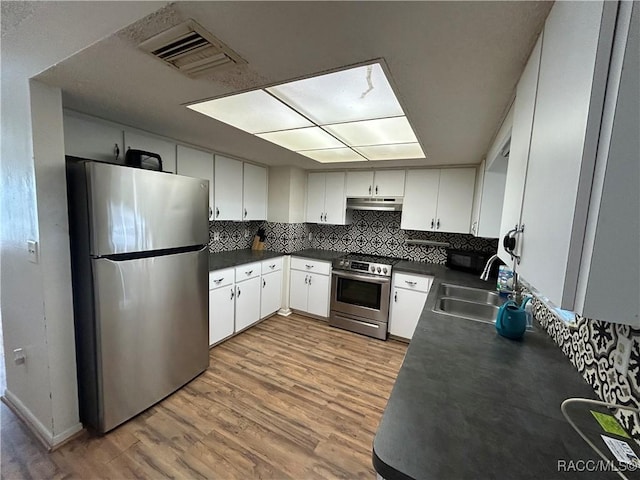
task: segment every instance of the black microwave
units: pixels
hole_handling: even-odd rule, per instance
[[[446,267],[453,269],[481,275],[484,270],[486,263],[493,254],[491,253],[467,250],[460,250],[448,249]],[[498,260],[493,263],[490,273],[490,277],[497,277],[498,267],[504,263]]]
[[[125,165],[145,169],[158,171],[162,171],[162,161],[159,154],[135,149],[127,149],[125,156]]]

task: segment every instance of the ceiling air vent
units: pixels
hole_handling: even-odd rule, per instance
[[[194,77],[201,76],[221,67],[238,64],[246,64],[247,62],[212,34],[207,31],[193,20],[187,20],[186,22],[171,28],[143,42],[139,46],[142,50],[161,60],[172,67],[189,76]]]

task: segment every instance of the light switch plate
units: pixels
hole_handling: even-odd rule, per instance
[[[31,262],[37,264],[39,260],[38,249],[38,242],[36,241],[31,240],[27,241],[27,248],[29,260]]]
[[[217,232],[214,232],[213,236],[213,240],[215,241],[219,241],[220,239],[220,233],[216,231]]]
[[[631,339],[623,336],[619,336],[618,339],[616,349],[613,353],[614,357],[614,367],[620,374],[625,375],[627,374],[631,351],[632,348]]]

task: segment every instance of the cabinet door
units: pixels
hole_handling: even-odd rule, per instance
[[[440,169],[426,169],[424,170],[411,170],[407,171],[407,175],[403,207],[401,218],[401,228],[405,230],[421,230],[426,231],[435,229],[440,173]]]
[[[458,169],[441,169],[440,174],[440,178],[437,211],[436,230],[451,233],[469,233],[476,173],[476,168],[460,168]]]
[[[278,311],[281,307],[282,283],[282,271],[278,271],[263,275],[261,279],[262,284],[261,303],[261,308],[260,317],[264,318]]]
[[[335,173],[326,173],[325,200],[325,209],[324,211],[326,215],[324,223],[338,225],[345,225],[346,209],[345,184],[345,172],[337,172]]]
[[[346,197],[369,197],[373,195],[374,171],[354,171],[346,173]]]
[[[198,178],[209,180],[209,220],[213,220],[214,190],[213,165],[213,154],[187,147],[178,144],[177,149],[177,156],[176,173],[182,175]]]
[[[127,149],[134,149],[146,151],[159,154],[161,158],[163,171],[167,172],[176,173],[176,144],[156,137],[149,136],[135,132],[125,130],[124,134],[125,146],[124,156]]]
[[[240,331],[257,322],[260,318],[260,307],[261,281],[261,277],[256,277],[236,284],[236,332]]]
[[[104,123],[95,122],[83,118],[79,118],[65,113],[63,118],[64,130],[65,154],[82,158],[122,164],[124,163],[123,130]],[[119,153],[118,159],[116,159],[116,146]]]
[[[330,276],[314,274],[309,274],[309,288],[307,312],[316,315],[323,317],[329,317],[329,307],[330,299],[329,295],[330,285]]]
[[[518,273],[554,303],[565,308],[573,307],[592,178],[606,81],[614,22],[608,25],[608,16],[603,14],[603,9],[616,11],[617,6],[606,2],[580,2],[576,5],[556,2],[545,24],[536,103],[521,220],[525,228],[520,245],[521,262]],[[590,178],[583,177],[588,171]]]
[[[234,323],[235,289],[234,284],[209,291],[209,344],[212,345],[228,337],[234,333]]]
[[[387,171],[375,171],[374,191],[374,195],[380,197],[401,197],[404,195],[405,185],[405,170],[391,170]]]
[[[528,161],[529,150],[537,90],[537,86],[542,40],[542,33],[533,50],[517,85],[514,108],[511,144],[506,179],[499,239],[503,237],[520,222],[520,218]],[[499,241],[498,252],[499,258],[508,265],[512,264],[510,256]]]
[[[306,221],[310,223],[324,223],[325,203],[325,185],[326,173],[311,173],[308,175],[307,196]]]
[[[244,163],[243,190],[243,220],[266,220],[267,192],[267,169],[262,167],[246,163]]]
[[[215,169],[214,174],[215,178],[214,197],[215,201],[214,216],[215,220],[229,220],[240,221],[242,218],[242,190],[243,186],[242,173],[242,162],[224,157],[219,155],[215,155]]]
[[[400,288],[394,288],[390,308],[389,333],[402,338],[411,339],[418,321],[423,310],[428,294],[423,292],[407,290]]]
[[[291,308],[301,311],[306,312],[308,307],[307,303],[309,290],[308,287],[308,280],[309,274],[305,272],[296,270],[290,270],[290,296],[289,303]]]

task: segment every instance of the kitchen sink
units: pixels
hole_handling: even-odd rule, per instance
[[[440,284],[439,298],[448,297],[464,300],[471,302],[498,306],[502,305],[504,301],[497,292],[479,289],[448,284]]]
[[[487,323],[494,324],[499,308],[505,301],[495,292],[480,289],[447,284],[441,284],[438,291],[438,297],[433,311],[444,314]]]

